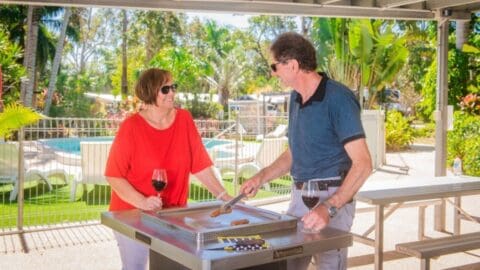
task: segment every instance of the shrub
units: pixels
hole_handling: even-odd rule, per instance
[[[455,157],[460,157],[462,161],[463,172],[468,175],[476,176],[480,176],[480,116],[476,115],[472,115],[458,110],[454,115],[454,130],[448,132],[447,137],[447,144],[448,148],[447,159],[447,164],[451,166]]]
[[[416,138],[429,138],[433,136],[435,131],[435,123],[426,123],[424,127],[418,128],[414,128],[413,131],[413,136]]]
[[[189,101],[182,104],[182,107],[190,111],[194,119],[210,119],[214,118],[215,119],[217,118],[219,113],[222,109],[222,107],[219,103],[213,102],[203,102],[196,100],[192,100],[194,101]]]
[[[407,148],[412,143],[414,138],[413,134],[414,132],[407,119],[398,111],[393,110],[387,112],[386,135],[386,142],[387,150],[391,150],[396,151]]]

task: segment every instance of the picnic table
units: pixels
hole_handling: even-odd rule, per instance
[[[455,176],[451,177],[433,177],[429,179],[423,179],[409,185],[376,190],[359,191],[356,196],[356,200],[370,204],[375,207],[375,222],[373,230],[375,230],[375,239],[367,238],[368,233],[361,235],[354,235],[355,239],[359,239],[363,243],[373,246],[375,250],[374,259],[375,270],[383,270],[384,220],[396,210],[410,202],[410,206],[419,207],[419,237],[423,236],[425,220],[425,206],[437,204],[442,201],[446,201],[450,203],[454,206],[454,226],[453,230],[455,235],[460,234],[460,221],[467,216],[471,220],[477,220],[477,218],[469,216],[461,207],[461,196],[476,195],[480,194],[480,178],[476,177],[464,177]],[[384,210],[387,206],[391,206],[386,214]],[[445,213],[440,211],[442,216],[441,219],[445,219]],[[449,200],[450,197],[455,197],[454,201]]]

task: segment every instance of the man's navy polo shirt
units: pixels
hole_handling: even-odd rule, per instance
[[[291,93],[288,131],[289,145],[292,155],[292,161],[291,174],[295,181],[305,181],[315,178],[327,178],[341,175],[350,169],[352,162],[344,148],[344,144],[351,141],[365,136],[360,117],[360,106],[351,90],[336,81],[329,79],[325,73],[320,73],[322,79],[315,92],[306,103],[302,105],[302,96],[295,91]]]

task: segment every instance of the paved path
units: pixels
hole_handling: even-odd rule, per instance
[[[90,225],[66,229],[42,231],[20,235],[10,235],[0,237],[0,269],[13,269],[32,270],[79,269],[98,270],[121,269],[120,261],[115,242],[111,230],[101,225]],[[387,154],[387,165],[373,174],[362,189],[379,189],[385,186],[410,181],[414,179],[421,181],[422,177],[433,177],[434,165],[434,150],[432,146],[415,146],[413,151]],[[416,240],[417,218],[418,212],[413,207],[399,210],[385,222],[385,251],[393,250],[395,243]],[[353,246],[349,251],[349,269],[362,270],[373,269],[373,248],[355,242]],[[473,255],[459,254],[444,256],[432,261],[432,269],[441,269],[461,264],[480,262],[480,251],[473,251]],[[383,269],[419,269],[419,261],[414,258],[399,258],[395,253],[387,252]],[[372,224],[374,218],[373,213],[357,214],[352,231],[360,233]],[[480,210],[474,207],[478,202],[479,197],[473,196],[464,199],[464,206],[475,215],[480,216]],[[441,234],[432,230],[432,210],[430,206],[426,212],[427,235],[440,236]],[[288,203],[286,202],[261,206],[272,211],[284,212]],[[480,230],[480,225],[463,222],[462,232],[476,231]],[[397,167],[409,166],[408,175]],[[21,252],[22,246],[28,247],[28,252]],[[447,229],[452,228],[452,224],[447,224]],[[357,207],[365,207],[360,203]]]

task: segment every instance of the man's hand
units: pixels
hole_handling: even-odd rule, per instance
[[[247,195],[247,197],[254,197],[258,191],[258,190],[261,185],[261,179],[260,174],[256,174],[245,182],[242,185],[240,189],[241,192]]]
[[[148,196],[150,197],[145,197],[145,199],[141,201],[140,205],[138,207],[139,209],[149,211],[154,211],[161,210],[163,205],[162,199],[160,197],[154,196]]]
[[[302,217],[302,221],[304,224],[304,228],[313,230],[318,231],[326,227],[328,224],[330,220],[328,210],[324,204],[320,204],[311,211],[309,211],[306,215]]]

